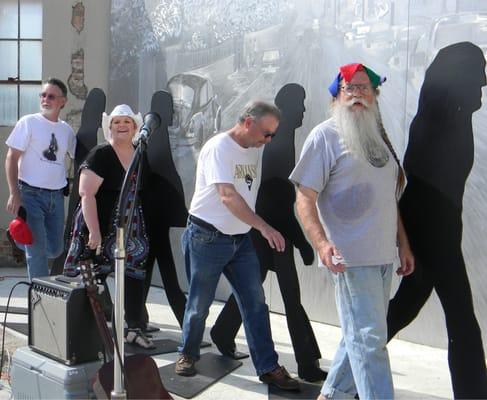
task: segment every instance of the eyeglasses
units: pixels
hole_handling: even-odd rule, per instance
[[[339,88],[343,91],[348,95],[353,95],[357,89],[361,94],[369,94],[372,88],[369,84],[347,84]]]
[[[61,95],[58,95],[50,94],[43,92],[41,93],[39,93],[39,98],[47,98],[49,100],[56,100],[54,99],[61,97],[65,97]]]
[[[264,131],[260,125],[256,120],[252,119],[253,123],[260,129],[265,139],[269,138],[271,139],[275,137],[276,135],[276,133],[274,132]]]

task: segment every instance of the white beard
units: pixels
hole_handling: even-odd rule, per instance
[[[365,160],[377,167],[381,167],[387,163],[389,156],[382,137],[378,122],[380,117],[376,103],[369,104],[361,99],[354,99],[344,104],[337,101],[333,104],[332,111],[332,115],[337,125],[338,133],[348,150],[355,156]],[[360,109],[353,110],[352,105],[358,102],[362,103],[364,107]]]

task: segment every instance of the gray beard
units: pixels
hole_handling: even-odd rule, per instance
[[[351,105],[358,100],[354,100],[346,104],[342,104],[337,101],[333,106],[332,111],[332,115],[337,125],[338,133],[340,137],[351,154],[358,158],[365,160],[375,167],[382,167],[389,161],[389,154],[381,134],[378,122],[380,117],[376,103],[369,105],[363,101],[365,108],[356,110],[352,110]]]

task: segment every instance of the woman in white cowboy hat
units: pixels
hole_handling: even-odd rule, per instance
[[[123,104],[115,107],[110,115],[103,114],[102,125],[104,136],[107,141],[93,148],[80,167],[79,192],[81,200],[74,216],[71,242],[64,268],[67,275],[76,275],[79,260],[89,256],[92,250],[98,249],[97,264],[109,267],[108,272],[113,268],[116,230],[116,210],[120,192],[125,175],[133,157],[135,149],[133,143],[134,138],[143,122],[140,112],[136,115],[128,105]],[[135,178],[130,183],[129,196],[131,200],[126,210],[120,210],[123,218],[129,214],[130,204],[135,203],[131,226],[126,247],[125,316],[128,327],[126,341],[145,348],[154,347],[152,341],[143,334],[140,325],[140,317],[144,301],[143,297],[146,261],[149,250],[149,243],[145,228],[140,193],[136,191]]]

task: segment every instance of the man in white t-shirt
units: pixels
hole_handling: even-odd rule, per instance
[[[49,275],[48,258],[54,258],[61,254],[63,246],[64,206],[63,190],[67,184],[65,159],[67,155],[74,159],[76,143],[76,137],[71,127],[65,122],[59,119],[59,115],[67,100],[67,88],[63,82],[55,78],[49,78],[42,86],[40,97],[40,112],[22,117],[17,123],[6,142],[8,149],[5,165],[7,180],[9,188],[9,197],[7,203],[7,210],[15,216],[22,205],[27,213],[27,222],[33,234],[33,241],[32,245],[19,246],[25,248],[29,279]]]
[[[299,390],[299,385],[278,362],[278,356],[274,349],[271,333],[269,315],[261,282],[259,263],[248,231],[253,227],[268,241],[270,247],[280,251],[284,250],[285,242],[283,236],[255,213],[255,205],[260,179],[261,148],[272,139],[279,124],[280,113],[276,107],[259,100],[248,105],[233,128],[211,138],[203,147],[199,156],[196,174],[195,192],[190,206],[188,224],[181,239],[189,283],[188,296],[183,325],[183,340],[179,351],[181,355],[176,364],[176,374],[190,376],[196,374],[195,363],[200,357],[200,346],[210,305],[214,299],[216,288],[221,274],[225,275],[231,285],[239,306],[253,363],[261,381],[286,390]]]
[[[400,266],[396,273],[407,276],[414,270],[414,261],[402,223],[397,211],[397,197],[402,190],[404,176],[397,157],[383,127],[377,103],[378,86],[385,80],[362,64],[343,65],[329,89],[333,97],[331,118],[314,128],[304,144],[301,156],[289,178],[298,186],[297,205],[298,215],[319,256],[319,263],[330,270],[336,287],[335,294],[343,337],[322,389],[319,399],[348,398],[353,399],[357,394],[362,399],[393,399],[393,385],[387,350],[387,327],[386,318],[392,274],[392,265],[399,249]]]

